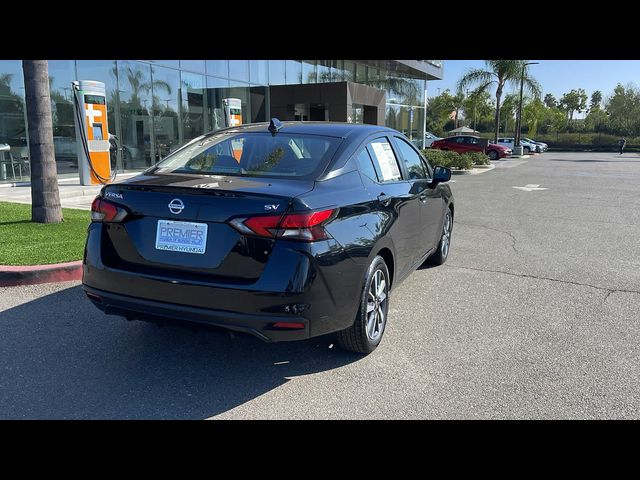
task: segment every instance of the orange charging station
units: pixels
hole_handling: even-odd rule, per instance
[[[225,111],[225,116],[226,126],[231,127],[242,125],[243,122],[242,117],[242,108],[241,99],[235,98],[224,98],[223,103]],[[242,142],[232,142],[233,156],[237,162],[240,162],[242,151]]]
[[[111,169],[109,135],[108,130],[106,96],[105,84],[97,81],[82,80],[72,82],[72,89],[74,96],[74,112],[79,173],[81,185],[110,184],[113,179]]]

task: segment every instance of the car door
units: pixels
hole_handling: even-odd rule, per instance
[[[415,246],[419,240],[420,230],[419,226],[420,216],[420,209],[418,196],[411,192],[412,185],[404,175],[396,152],[392,146],[391,140],[386,136],[378,136],[368,140],[365,147],[373,164],[376,176],[371,182],[367,182],[365,186],[372,195],[382,222],[386,224],[384,228],[384,234],[390,236],[395,248],[397,278],[401,279],[409,273],[413,265]]]
[[[394,140],[404,163],[405,168],[409,176],[409,181],[412,185],[411,193],[418,197],[420,210],[420,222],[419,243],[416,244],[414,262],[418,262],[427,252],[436,246],[440,238],[440,230],[444,209],[444,201],[437,189],[430,188],[430,181],[432,177],[432,171],[429,164],[412,145],[400,136],[395,136]]]
[[[465,151],[465,137],[455,137],[451,139],[452,146],[451,149],[452,150],[458,153],[464,153]]]
[[[480,151],[482,150],[479,143],[479,139],[475,137],[465,137],[465,152]]]

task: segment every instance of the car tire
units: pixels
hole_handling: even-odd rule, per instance
[[[490,160],[497,160],[499,157],[499,155],[497,151],[493,150],[489,150],[487,153],[488,156]]]
[[[523,147],[523,152],[525,155],[529,155],[530,153],[530,148],[528,147]]]
[[[436,251],[426,260],[429,265],[438,266],[444,264],[447,260],[450,249],[451,239],[453,224],[453,215],[451,209],[448,208],[443,221],[443,226],[439,243]]]
[[[382,256],[376,256],[371,263],[367,271],[363,285],[358,312],[354,322],[350,327],[337,333],[338,344],[345,350],[357,353],[366,354],[371,353],[381,342],[387,322],[389,305],[389,274],[387,266]]]

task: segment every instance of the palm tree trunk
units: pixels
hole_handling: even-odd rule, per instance
[[[58,188],[53,138],[51,104],[48,73],[48,62],[44,60],[23,60],[23,68],[28,129],[31,172],[32,221],[40,223],[58,223],[63,220]]]
[[[496,105],[495,124],[494,122],[495,128],[494,143],[497,143],[499,132],[500,110],[500,105],[502,90],[502,88],[499,84],[498,87],[496,91]]]

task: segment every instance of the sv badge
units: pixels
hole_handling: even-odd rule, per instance
[[[279,204],[266,204],[268,205],[264,205],[265,212],[266,211],[273,211],[278,209],[279,208]]]

